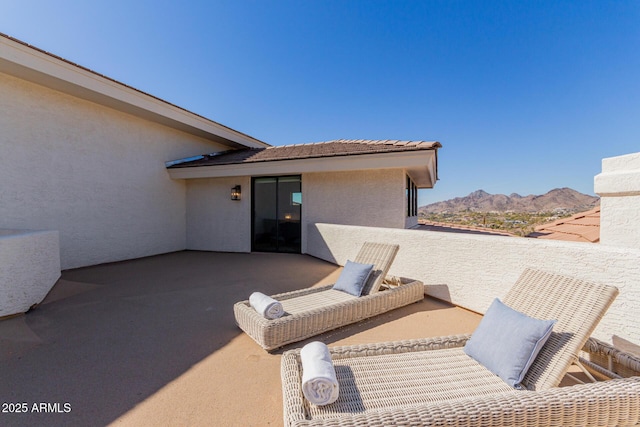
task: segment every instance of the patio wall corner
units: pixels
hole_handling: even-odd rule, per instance
[[[41,231],[0,229],[0,318],[26,312],[32,307],[40,303],[55,284],[61,275],[60,260],[59,235],[57,231]]]

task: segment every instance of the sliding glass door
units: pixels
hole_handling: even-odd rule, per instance
[[[266,177],[252,178],[252,250],[260,252],[282,252],[301,253],[301,208],[302,204],[301,181],[301,176],[282,176],[280,177]]]

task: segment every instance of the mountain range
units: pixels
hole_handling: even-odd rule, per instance
[[[494,212],[503,212],[507,211],[520,212],[551,212],[555,210],[563,210],[573,212],[580,212],[589,210],[599,205],[600,198],[581,193],[570,188],[559,188],[550,191],[543,195],[534,195],[522,196],[516,193],[510,195],[496,194],[490,194],[482,190],[477,190],[464,197],[460,197],[423,206],[419,208],[419,214],[448,213],[453,213],[465,211]]]

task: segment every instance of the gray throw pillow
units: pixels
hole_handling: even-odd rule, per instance
[[[344,267],[344,268],[334,286],[333,289],[339,290],[350,294],[359,297],[361,294],[368,277],[373,268],[373,264],[364,264],[353,262],[348,260]]]
[[[532,318],[509,307],[496,298],[491,305],[464,348],[464,352],[502,379],[511,386],[518,389],[522,388],[521,382],[541,349],[550,336],[556,320],[541,320]]]

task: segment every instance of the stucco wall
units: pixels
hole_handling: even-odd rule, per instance
[[[410,217],[406,217],[405,220],[405,228],[412,228],[417,226],[418,224],[418,217],[416,216],[412,216]]]
[[[406,175],[402,169],[382,169],[378,170],[350,171],[346,172],[307,173],[302,175],[303,207],[303,225],[319,222],[336,224],[399,228],[405,228],[405,195]],[[305,242],[303,238],[303,253]]]
[[[229,178],[193,179],[187,181],[187,249],[229,252],[251,252],[251,181],[250,177]],[[241,184],[242,194],[240,201],[234,201],[230,199],[231,188]]]
[[[61,265],[63,269],[133,258],[184,249],[186,245],[186,183],[169,179],[163,161],[219,150],[217,146],[206,140],[0,73],[0,208],[0,228],[58,230],[60,237]]]
[[[60,265],[58,232],[51,231],[10,230],[0,229],[0,318],[28,311],[30,307],[40,303],[51,289],[60,276]]]
[[[620,294],[593,335],[608,342],[613,334],[640,343],[640,250],[602,245],[496,236],[487,236],[415,230],[400,230],[327,224],[311,224],[308,229],[308,254],[343,265],[347,259],[354,256],[364,241],[396,243],[400,245],[400,250],[390,270],[390,274],[418,279],[425,283],[429,294],[481,313],[487,309],[493,298],[504,296],[526,266],[591,281],[613,285],[620,289]]]
[[[595,192],[601,196],[601,218],[600,241],[603,245],[621,246],[640,249],[640,194],[640,152],[626,155],[602,159],[602,172],[594,178]]]

